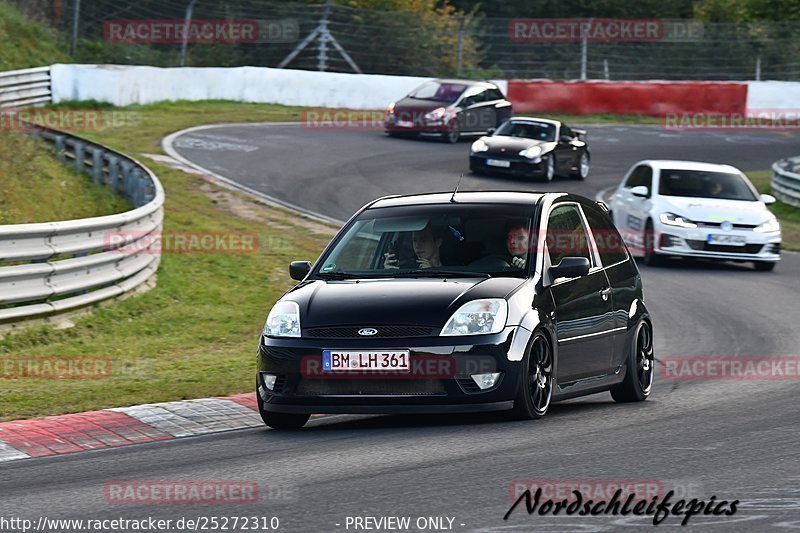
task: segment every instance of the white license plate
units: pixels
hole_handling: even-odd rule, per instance
[[[707,243],[711,244],[733,246],[742,246],[746,245],[746,238],[743,236],[734,235],[716,234],[709,234],[707,238]]]
[[[509,168],[511,164],[509,161],[500,160],[492,159],[487,159],[486,162],[487,165],[490,166],[505,168]]]
[[[410,371],[410,355],[408,350],[349,351],[323,350],[323,371]]]
[[[410,128],[413,126],[413,122],[411,121],[399,120],[395,123],[397,127],[406,128]]]

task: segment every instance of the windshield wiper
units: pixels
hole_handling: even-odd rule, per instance
[[[452,277],[474,277],[491,278],[490,274],[483,272],[461,271],[435,270],[433,269],[416,269],[412,270],[399,271],[395,273],[389,274],[386,276],[395,277],[441,277],[445,278]]]
[[[332,272],[318,272],[315,276],[321,279],[332,280],[336,280],[355,279],[361,276],[345,272],[339,271],[334,271]]]

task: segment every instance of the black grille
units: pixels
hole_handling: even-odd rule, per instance
[[[349,326],[345,327],[329,327],[311,328],[306,331],[306,336],[313,338],[339,339],[362,338],[398,338],[427,337],[433,335],[434,329],[429,327],[419,326]],[[376,335],[366,336],[359,335],[358,331],[365,328],[371,328],[377,330]]]
[[[434,395],[446,394],[444,388],[440,380],[430,379],[406,379],[402,378],[392,379],[379,378],[367,379],[332,378],[328,379],[300,379],[296,389],[296,394],[303,396],[352,395]]]
[[[466,378],[458,378],[457,381],[461,387],[464,392],[471,393],[476,393],[481,391],[480,387],[477,384],[470,376]]]
[[[737,253],[752,254],[758,254],[762,249],[764,245],[760,244],[747,244],[744,246],[733,246],[710,244],[705,241],[697,240],[687,240],[687,242],[692,249],[713,252]]]
[[[696,222],[698,227],[719,228],[721,227],[722,223],[718,222]],[[752,229],[758,226],[757,225],[743,224],[732,224],[732,228],[737,229]]]

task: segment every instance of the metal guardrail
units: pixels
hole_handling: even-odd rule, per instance
[[[22,107],[50,103],[52,98],[51,85],[50,66],[12,71],[0,72],[0,107]]]
[[[772,165],[773,174],[771,182],[773,194],[781,201],[785,203],[796,207],[800,207],[800,157],[795,157],[777,161]]]
[[[154,276],[160,262],[160,239],[163,220],[164,191],[157,177],[138,161],[102,145],[65,133],[45,128],[36,128],[35,133],[55,146],[57,157],[74,165],[77,170],[89,173],[95,182],[103,184],[132,201],[136,209],[121,214],[58,222],[9,225],[0,225],[0,324],[44,317],[79,308],[121,295],[136,288]]]

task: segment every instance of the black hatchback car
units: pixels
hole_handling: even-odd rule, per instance
[[[302,427],[313,413],[433,413],[511,411],[517,418],[530,419],[544,416],[551,402],[608,390],[616,401],[643,401],[650,393],[654,372],[653,327],[643,299],[641,275],[603,205],[568,193],[486,192],[455,192],[381,198],[365,206],[346,223],[313,266],[308,262],[292,262],[289,274],[301,282],[282,297],[270,311],[258,346],[257,399],[262,418],[269,427],[285,429]]]

